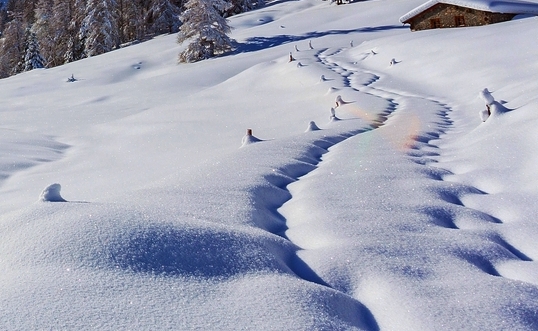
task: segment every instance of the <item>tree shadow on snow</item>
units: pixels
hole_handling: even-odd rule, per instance
[[[386,26],[369,27],[365,27],[349,30],[328,30],[330,31],[313,32],[302,35],[280,35],[268,37],[253,37],[248,39],[242,43],[237,43],[235,46],[236,50],[232,53],[242,53],[251,52],[274,47],[289,43],[318,38],[330,35],[342,35],[354,33],[361,33],[376,32],[397,29],[405,29],[408,27],[397,25],[384,25]]]

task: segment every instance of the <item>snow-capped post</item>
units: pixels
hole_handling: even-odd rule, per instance
[[[339,94],[336,98],[335,102],[336,104],[336,108],[344,104],[345,104],[345,103],[340,95]]]
[[[247,129],[245,136],[243,136],[242,141],[242,146],[240,147],[243,147],[249,144],[262,141],[254,136],[253,135],[252,129],[248,128],[250,129]]]
[[[330,118],[331,122],[333,120],[339,119],[336,116],[335,108],[333,108],[331,107],[330,111],[331,115]]]
[[[392,60],[391,58],[390,65],[391,66],[392,66],[396,64],[396,60],[393,58]]]
[[[353,40],[351,40],[350,43],[350,47],[354,47],[353,42]]]
[[[299,50],[297,46],[298,45],[293,46],[295,47],[295,51],[298,52],[299,52]]]
[[[312,50],[313,48],[311,40],[309,40],[308,46],[310,47],[308,48]]]
[[[290,52],[289,55],[289,61],[287,62],[291,62],[295,60],[292,55],[292,52]]]
[[[60,196],[61,185],[56,183],[48,186],[41,192],[39,199],[39,201],[46,202],[68,202]]]
[[[317,131],[321,129],[316,125],[317,124],[313,121],[310,121],[308,126],[305,132]]]
[[[321,75],[320,80],[320,82],[324,82],[326,79],[324,75]]]

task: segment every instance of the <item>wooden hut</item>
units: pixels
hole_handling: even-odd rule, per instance
[[[418,7],[417,7],[400,18],[400,23],[409,24],[412,31],[440,28],[448,28],[486,25],[511,20],[514,16],[522,14],[533,15],[538,15],[538,3],[534,3],[521,1],[497,0],[430,0]]]

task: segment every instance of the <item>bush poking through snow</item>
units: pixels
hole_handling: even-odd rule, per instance
[[[72,74],[71,77],[70,76],[67,80],[67,82],[76,82],[77,80],[74,76],[74,74]]]
[[[41,192],[39,199],[39,201],[48,202],[65,202],[67,201],[61,197],[60,193],[61,189],[61,185],[56,183],[48,186]]]

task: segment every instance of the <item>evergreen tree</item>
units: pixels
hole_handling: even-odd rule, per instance
[[[177,6],[171,3],[170,0],[152,0],[150,9],[147,14],[147,21],[151,23],[150,29],[153,33],[157,34],[168,33],[173,33],[178,32],[181,23],[179,18],[180,10]]]
[[[29,29],[27,29],[26,36],[27,36],[26,40],[26,49],[24,63],[24,71],[29,71],[34,69],[45,68],[44,60],[40,53],[39,48],[39,44],[37,40],[36,34]]]
[[[230,8],[230,3],[223,0],[189,0],[185,6],[185,10],[181,16],[182,25],[178,35],[178,44],[188,40],[190,42],[186,49],[179,54],[179,62],[194,62],[212,57],[219,54],[232,50],[232,41],[227,35],[231,30],[226,19],[222,17],[220,13]]]
[[[112,50],[119,45],[119,37],[117,23],[116,9],[117,9],[115,0],[89,0],[86,11],[86,15],[83,22],[83,36],[85,39],[85,52],[88,57],[105,53]]]

